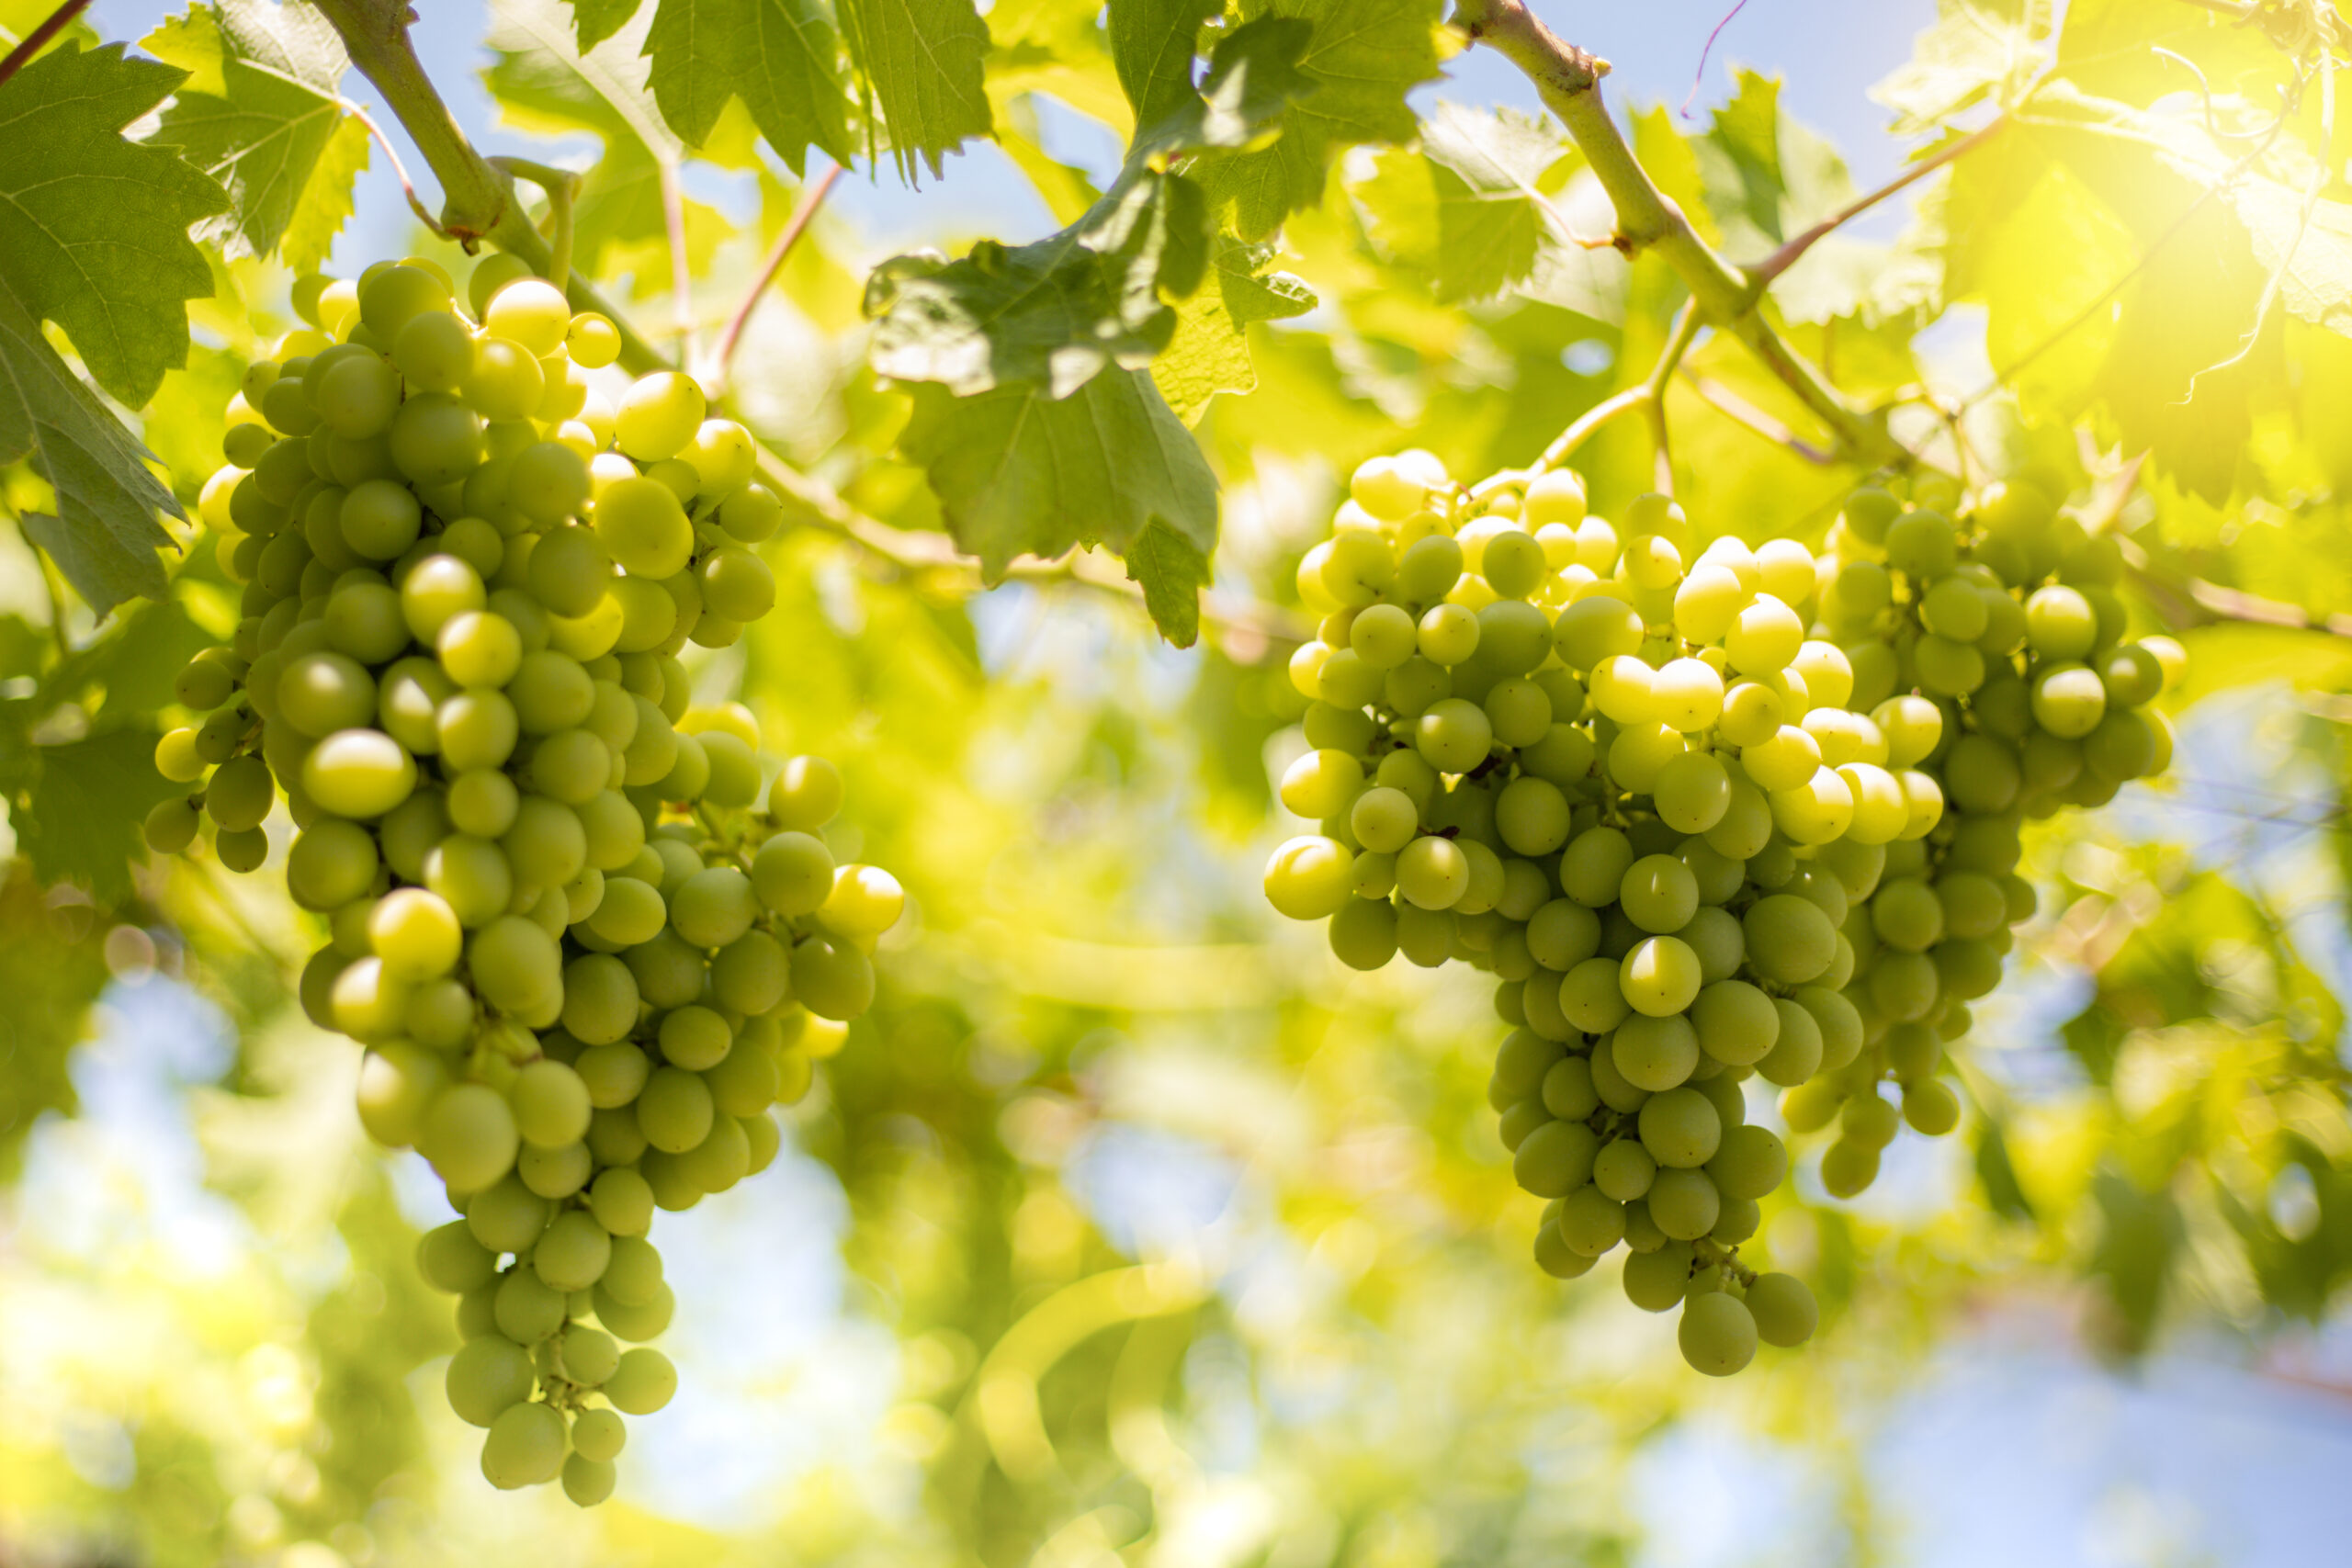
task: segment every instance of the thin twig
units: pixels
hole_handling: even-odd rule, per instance
[[[1767,286],[1779,277],[1819,241],[1885,200],[1986,141],[2010,122],[2005,114],[1975,131],[1936,150],[1880,187],[1858,198],[1838,212],[1788,241],[1766,259],[1747,269],[1748,276],[1759,287]]]
[[[1663,389],[1693,344],[1702,326],[1695,297],[1687,299],[1677,314],[1661,354],[1641,383],[1611,396],[1587,411],[1550,444],[1529,468],[1515,472],[1513,479],[1532,479],[1556,467],[1606,424],[1630,412],[1641,412],[1650,423],[1655,443],[1662,454],[1666,449],[1666,434],[1662,417],[1655,412],[1662,406]]]
[[[2245,361],[2253,352],[2280,293],[2287,272],[2294,264],[2332,172],[2328,158],[2314,159],[2294,234],[2286,252],[2273,269],[2258,302],[2256,313],[2237,351],[2223,360],[2193,373],[2180,404],[2193,403],[2199,382],[2205,375],[2222,372]],[[2335,105],[2334,84],[2335,62],[2324,53],[2318,66],[2322,100],[2322,114],[2317,144],[2323,150],[2333,147]]]
[[[677,165],[672,159],[660,163],[660,187],[671,266],[673,323],[678,341],[677,357],[684,364],[688,357],[694,318],[691,298],[691,267],[687,249],[684,197]]]
[[[1781,446],[1805,461],[1817,466],[1826,466],[1834,460],[1832,455],[1803,440],[1787,424],[1722,383],[1686,369],[1682,378],[1704,402],[1737,424],[1766,440]]]
[[[91,4],[91,0],[68,0],[40,23],[0,61],[0,85],[13,77]]]
[[[362,105],[346,98],[337,98],[338,107],[363,126],[385,154],[401,184],[405,198],[415,217],[437,238],[448,241],[453,236],[423,203],[397,148]]]
[[[1694,73],[1691,87],[1679,111],[1685,119],[1689,118],[1690,106],[1702,89],[1705,67],[1713,49],[1724,31],[1744,9],[1747,0],[1737,0],[1731,9],[1716,25],[1707,38]]]
[[[752,312],[844,171],[836,164],[803,192],[796,207],[722,332],[709,381],[711,394],[722,396],[730,376],[732,359]]]

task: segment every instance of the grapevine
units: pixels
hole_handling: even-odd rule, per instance
[[[1650,1313],[1681,1308],[1678,1342],[1693,1369],[1721,1376],[1812,1337],[1819,1311],[1804,1282],[1741,1259],[1792,1165],[1784,1139],[1749,1119],[1748,1081],[1776,1088],[1792,1133],[1839,1129],[1820,1167],[1833,1198],[1865,1190],[1902,1124],[1935,1137],[1959,1125],[1960,1099],[1939,1072],[2036,899],[2016,871],[2020,819],[2104,801],[2169,761],[2170,732],[2145,706],[2180,670],[2177,643],[2126,639],[2115,544],[2058,525],[2055,504],[2025,485],[1987,494],[1965,525],[1875,488],[1853,495],[1822,557],[1794,540],[1698,542],[1679,505],[1662,494],[1635,498],[1616,525],[1589,512],[1585,481],[1571,468],[1463,489],[1428,452],[1411,451],[1359,467],[1329,537],[1300,559],[1296,587],[1321,623],[1291,660],[1308,747],[1280,781],[1283,805],[1320,827],[1277,848],[1264,875],[1267,897],[1283,915],[1326,921],[1332,953],[1354,970],[1463,961],[1494,975],[1504,1038],[1487,1090],[1519,1186],[1545,1201],[1533,1254],[1546,1273],[1574,1280],[1623,1244],[1624,1294]]]
[[[243,587],[235,637],[188,663],[175,695],[203,720],[165,733],[155,758],[165,777],[197,787],[153,808],[145,833],[157,852],[192,852],[204,829],[221,865],[250,873],[270,853],[263,825],[281,792],[299,831],[284,859],[288,891],[328,932],[299,983],[308,1016],[363,1044],[358,1116],[377,1142],[424,1153],[460,1216],[423,1237],[417,1264],[428,1282],[457,1296],[461,1347],[446,1377],[452,1409],[485,1432],[481,1472],[502,1489],[556,1481],[582,1506],[610,1495],[628,1416],[660,1411],[677,1384],[658,1337],[675,1304],[649,1235],[655,1210],[681,1211],[767,1168],[781,1145],[771,1106],[796,1102],[874,996],[873,943],[899,919],[904,894],[879,867],[836,863],[819,832],[842,806],[842,779],[820,757],[765,758],[748,711],[693,707],[684,646],[728,647],[775,604],[774,577],[752,547],[776,531],[783,507],[755,478],[752,439],[677,372],[612,382],[617,333],[509,257],[477,265],[461,311],[451,277],[427,259],[375,265],[352,282],[310,279],[299,299],[309,323],[247,371],[199,511],[224,574]]]

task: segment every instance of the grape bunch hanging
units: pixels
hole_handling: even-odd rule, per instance
[[[299,987],[310,1018],[365,1044],[357,1113],[374,1139],[424,1154],[461,1217],[423,1238],[423,1275],[457,1297],[461,1347],[446,1378],[456,1414],[486,1431],[481,1467],[502,1489],[556,1481],[582,1506],[611,1494],[626,1416],[662,1409],[677,1378],[651,1340],[670,1323],[674,1298],[648,1235],[655,1210],[683,1210],[769,1166],[782,1139],[770,1107],[796,1101],[874,997],[873,949],[905,901],[887,871],[836,862],[819,832],[842,806],[841,777],[822,758],[764,759],[748,712],[693,708],[684,646],[726,647],[775,605],[775,581],[753,547],[779,528],[783,506],[755,478],[753,442],[681,373],[594,384],[619,354],[616,329],[507,257],[477,267],[461,313],[448,276],[415,258],[297,293],[310,323],[247,372],[198,512],[243,604],[232,643],[201,652],[178,677],[176,697],[203,720],[166,734],[156,755],[165,777],[198,787],[155,808],[145,829],[158,852],[189,852],[206,827],[222,865],[251,872],[268,853],[263,824],[281,791],[298,831],[285,863],[288,891],[328,931]]]
[[[1623,1290],[1642,1309],[1680,1312],[1678,1343],[1693,1369],[1722,1376],[1814,1334],[1818,1306],[1802,1280],[1741,1260],[1792,1162],[1781,1136],[1747,1120],[1749,1079],[1781,1089],[1781,1119],[1797,1134],[1834,1128],[1820,1179],[1838,1199],[1865,1190],[1903,1124],[1933,1137],[1957,1127],[1962,1106],[1944,1069],[2036,898],[2017,871],[2021,821],[2104,801],[2169,763],[2171,733],[2149,704],[2181,671],[2182,650],[2166,637],[2127,638],[2117,551],[2030,486],[1995,487],[1963,523],[1873,487],[1852,495],[1820,557],[1794,540],[1697,542],[1680,507],[1665,495],[1640,496],[1614,525],[1591,513],[1573,470],[1507,475],[1465,491],[1430,453],[1413,451],[1359,468],[1329,537],[1301,559],[1296,586],[1320,627],[1291,661],[1309,749],[1283,776],[1282,801],[1321,829],[1279,846],[1264,876],[1268,899],[1287,917],[1326,921],[1332,953],[1353,969],[1463,961],[1497,976],[1496,1010],[1507,1026],[1488,1089],[1519,1185],[1547,1201],[1533,1243],[1542,1269],[1573,1280],[1623,1244]]]

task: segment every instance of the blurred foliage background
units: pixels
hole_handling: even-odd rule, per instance
[[[208,558],[101,622],[0,525],[0,1563],[368,1565],[453,1562],[1414,1568],[1442,1563],[2307,1562],[2344,1540],[2352,1436],[2352,1139],[2343,1053],[2352,663],[2346,500],[2344,163],[2330,7],[2120,0],[1898,5],[1917,51],[1882,83],[1870,176],[2001,117],[2001,129],[1898,202],[1814,247],[1772,294],[1781,330],[1965,484],[2029,474],[2128,543],[2137,615],[2190,649],[2174,776],[2028,839],[2042,907],[1978,1026],[1959,1137],[1901,1143],[1863,1201],[1831,1203],[1808,1174],[1769,1213],[1762,1249],[1815,1282],[1828,1315],[1815,1345],[1703,1387],[1606,1274],[1564,1288],[1521,1255],[1537,1201],[1516,1191],[1483,1094],[1496,1026],[1478,987],[1404,968],[1359,976],[1261,904],[1257,868],[1290,828],[1267,783],[1296,750],[1291,573],[1363,457],[1422,445],[1467,478],[1526,460],[1578,413],[1644,376],[1684,294],[1662,261],[1583,247],[1611,215],[1578,152],[1479,51],[1414,94],[1420,140],[1336,150],[1329,184],[1282,231],[1277,265],[1315,291],[1309,314],[1253,326],[1196,427],[1224,495],[1201,646],[1170,649],[1111,571],[1039,570],[988,592],[933,558],[808,526],[773,546],[785,601],[736,649],[697,650],[703,695],[746,702],[776,748],[833,757],[851,785],[835,850],[893,868],[918,914],[887,941],[882,1000],[794,1114],[786,1156],[761,1179],[661,1224],[678,1292],[679,1400],[642,1429],[605,1508],[489,1492],[436,1386],[455,1336],[408,1260],[441,1201],[421,1170],[368,1148],[349,1109],[357,1050],[302,1020],[288,978],[315,938],[269,878],[135,862],[145,761],[178,664],[233,616]],[[1027,213],[1045,230],[1116,164],[1123,109],[1091,6],[997,0],[988,80],[997,124],[922,200],[849,182],[751,311],[729,395],[762,436],[890,530],[936,528],[940,502],[897,446],[910,400],[866,367],[863,275],[912,236],[951,251]],[[565,12],[542,0],[435,14],[427,54],[482,142],[591,169],[579,258],[649,329],[709,345],[808,185],[728,119],[694,156],[648,116],[627,36],[582,64]],[[1702,109],[1618,105],[1651,174],[1728,255],[1751,262],[1854,199],[1857,181],[1764,74],[1716,69]],[[1675,488],[1702,532],[1817,539],[1860,470],[1824,457],[1804,410],[1728,337],[1702,340],[1668,396]],[[221,410],[255,344],[288,326],[287,266],[214,247],[192,348],[138,422],[186,502],[218,461]],[[1717,8],[1680,5],[1642,22],[1645,96],[1678,87]],[[1648,436],[1622,423],[1583,454],[1603,513],[1653,483]],[[407,247],[463,269],[460,251],[376,211],[343,234],[337,270]],[[1729,37],[1760,51],[1861,25],[1826,5]],[[688,289],[675,298],[656,183],[683,170]],[[66,43],[143,38],[164,19],[119,4]],[[0,470],[0,513],[43,504],[25,466]],[[1435,6],[1395,9],[1442,50]],[[49,7],[0,0],[12,38]]]

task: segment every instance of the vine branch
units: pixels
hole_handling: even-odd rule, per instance
[[[1651,250],[1672,267],[1690,289],[1701,321],[1736,336],[1860,462],[1903,467],[1913,460],[1877,420],[1854,406],[1779,334],[1758,310],[1764,285],[1733,265],[1702,238],[1678,205],[1651,180],[1602,101],[1599,89],[1609,63],[1556,36],[1519,0],[1457,0],[1453,24],[1472,45],[1486,43],[1527,75],[1546,105],[1564,125],[1611,200],[1618,219],[1617,249],[1627,254]]]
[[[0,61],[0,84],[4,84],[20,71],[52,39],[74,20],[91,4],[91,0],[67,0],[42,21]]]

